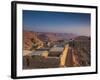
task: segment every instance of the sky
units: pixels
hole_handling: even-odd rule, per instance
[[[79,35],[90,36],[90,32],[91,20],[90,22],[91,18],[91,15],[87,13],[75,13],[63,12],[59,12],[43,11],[35,11],[27,10],[23,10],[23,24],[24,30],[34,31],[39,32],[48,32],[63,33],[71,33]]]

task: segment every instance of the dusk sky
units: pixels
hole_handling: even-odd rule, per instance
[[[39,32],[49,32],[64,33],[71,33],[79,35],[83,35],[88,36],[90,35],[90,28],[91,24],[90,26],[91,15],[86,13],[77,13],[61,12],[53,12],[41,11],[37,11],[23,10],[23,24],[24,30],[34,31]]]

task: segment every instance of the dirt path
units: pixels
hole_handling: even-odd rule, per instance
[[[72,48],[70,46],[69,48],[66,60],[66,66],[68,67],[72,67],[73,65],[73,57]]]

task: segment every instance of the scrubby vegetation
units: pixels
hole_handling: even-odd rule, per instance
[[[74,51],[75,56],[77,56],[77,60],[79,65],[82,66],[90,66],[91,64],[90,60],[91,62],[90,58],[91,60],[90,49],[91,51],[90,42],[90,38],[86,37],[84,38],[80,39],[82,38],[80,38],[76,40],[73,40],[69,42],[70,47],[72,47]],[[87,38],[88,38],[88,39],[87,40]]]

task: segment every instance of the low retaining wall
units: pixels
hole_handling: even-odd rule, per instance
[[[69,45],[66,45],[64,48],[64,49],[61,55],[60,56],[60,67],[64,67],[65,65],[65,63],[67,56],[68,49]]]

